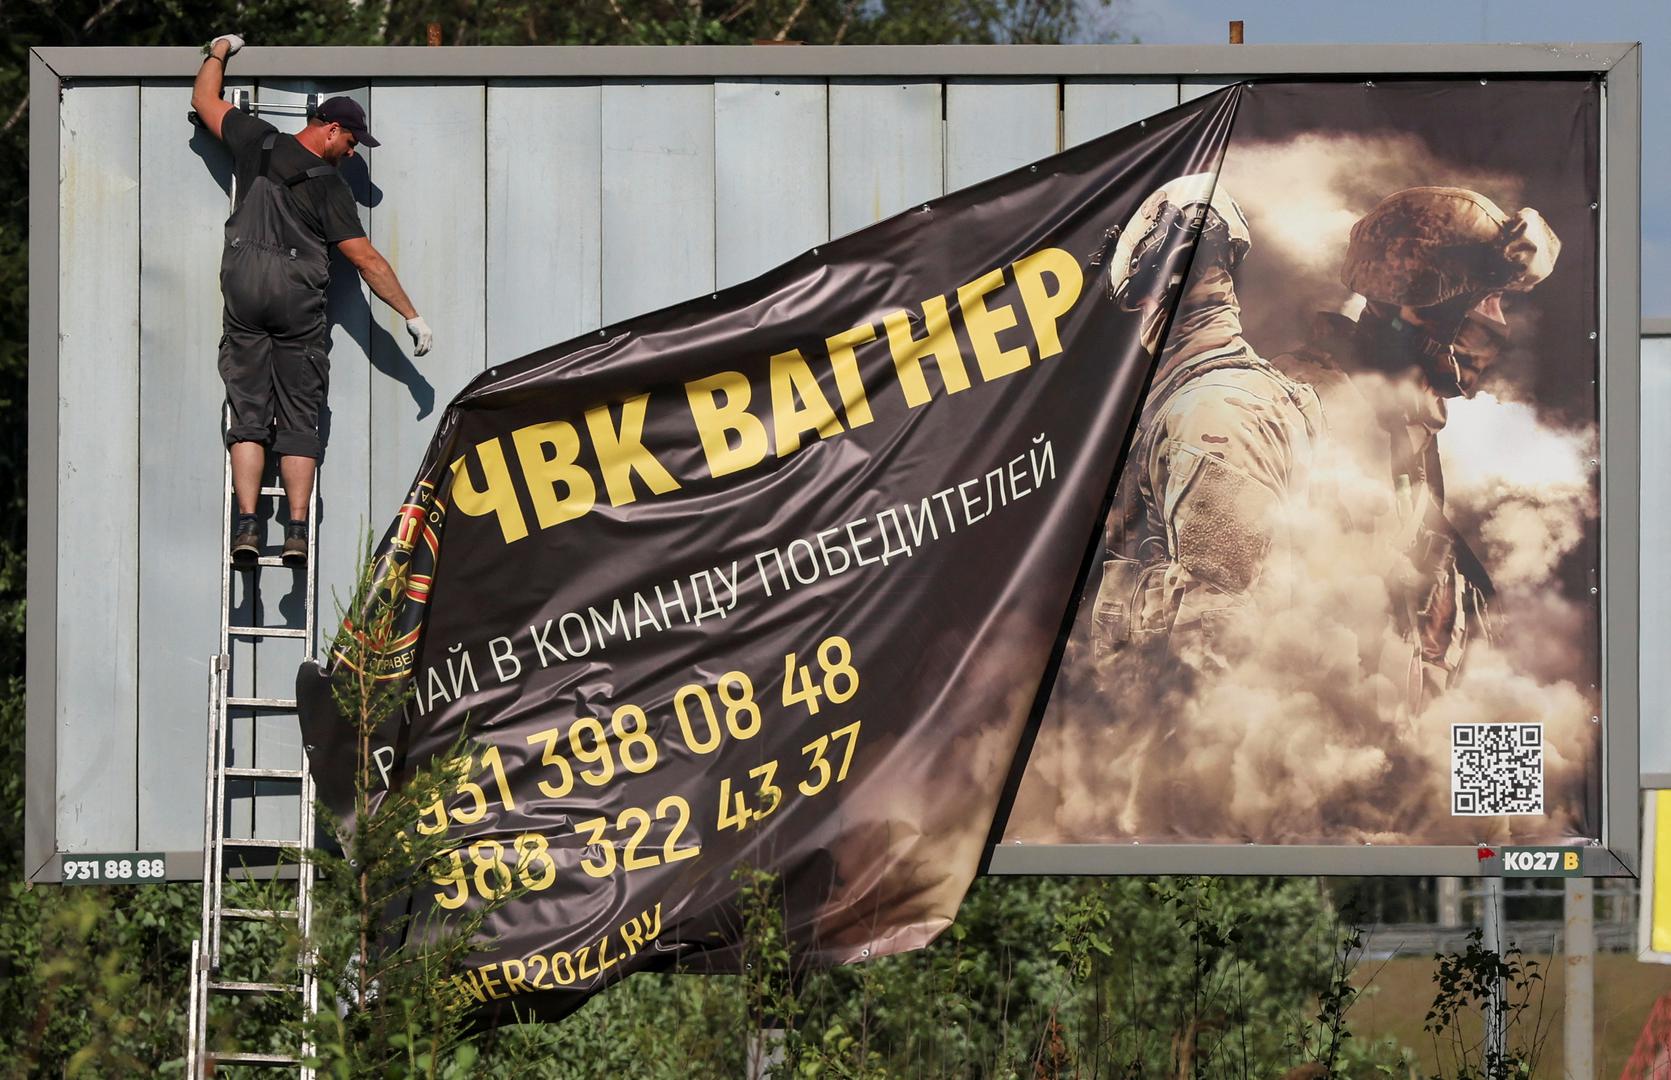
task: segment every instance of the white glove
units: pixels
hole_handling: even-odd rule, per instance
[[[415,315],[406,321],[405,325],[414,342],[414,354],[419,357],[429,353],[432,343],[433,335],[430,328],[421,315]]]
[[[245,43],[241,36],[234,34],[223,34],[215,38],[209,43],[208,50],[211,54],[216,44],[225,41],[228,45],[228,58],[241,50]]]

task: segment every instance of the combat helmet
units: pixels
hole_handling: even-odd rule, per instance
[[[1155,291],[1144,280],[1175,252],[1174,235],[1190,229],[1206,234],[1222,226],[1228,250],[1230,269],[1239,264],[1251,247],[1251,234],[1242,209],[1211,173],[1198,173],[1177,178],[1161,186],[1146,198],[1119,233],[1108,264],[1107,291],[1111,298],[1134,310],[1137,303]]]
[[[1199,267],[1216,258],[1232,272],[1251,248],[1251,234],[1244,213],[1212,173],[1198,173],[1177,178],[1161,186],[1144,199],[1123,229],[1107,234],[1112,243],[1105,280],[1106,296],[1124,310],[1142,314],[1138,337],[1143,348],[1153,356],[1159,349],[1167,321],[1184,286],[1184,275],[1192,251]]]
[[[1402,307],[1426,308],[1457,301],[1479,300],[1506,291],[1527,292],[1549,275],[1560,253],[1560,241],[1541,214],[1527,207],[1510,216],[1483,194],[1457,187],[1413,187],[1390,194],[1353,226],[1341,274],[1342,284],[1372,302]]]

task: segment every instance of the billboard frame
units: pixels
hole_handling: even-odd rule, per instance
[[[1602,79],[1600,296],[1601,544],[1603,779],[1601,844],[1583,849],[1585,876],[1635,874],[1639,856],[1638,678],[1640,462],[1640,45],[1620,44],[887,46],[719,47],[250,47],[239,53],[239,77],[343,77],[480,80],[524,77],[633,79],[912,76],[920,78],[1162,78],[1188,84],[1218,85],[1258,77],[1323,78],[1592,75]],[[57,882],[57,611],[58,340],[60,324],[58,131],[61,92],[75,81],[189,76],[201,54],[193,48],[39,48],[30,51],[29,498],[26,651],[25,867],[30,882]],[[1473,846],[1071,844],[997,846],[984,870],[996,874],[1156,874],[1163,873],[1489,876],[1500,872],[1500,858],[1481,859]],[[169,879],[199,877],[202,854],[188,851],[167,853]]]

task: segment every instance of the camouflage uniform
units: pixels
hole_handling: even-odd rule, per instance
[[[1278,369],[1316,389],[1329,425],[1329,445],[1320,452],[1340,456],[1359,476],[1387,484],[1378,497],[1339,490],[1335,503],[1348,529],[1371,535],[1389,591],[1399,646],[1369,658],[1392,690],[1387,712],[1409,717],[1456,680],[1471,642],[1490,639],[1492,586],[1485,568],[1445,514],[1445,489],[1438,437],[1447,420],[1447,398],[1472,395],[1480,372],[1489,364],[1507,334],[1498,300],[1504,291],[1528,291],[1549,274],[1559,253],[1559,241],[1533,209],[1511,217],[1476,192],[1452,188],[1413,188],[1390,195],[1354,226],[1341,277],[1344,285],[1367,298],[1364,314],[1355,322],[1341,314],[1320,313],[1307,346],[1272,361]]]
[[[1210,207],[1199,190],[1178,195],[1179,181],[1158,191],[1204,218],[1188,282],[1171,282],[1182,289],[1165,339],[1166,347],[1139,422],[1109,524],[1106,559],[1093,613],[1097,647],[1103,653],[1132,644],[1162,647],[1197,672],[1218,666],[1213,631],[1232,610],[1245,604],[1266,560],[1284,548],[1285,507],[1307,489],[1313,441],[1321,432],[1320,406],[1310,388],[1288,379],[1257,354],[1242,336],[1232,273],[1251,244],[1240,210],[1222,189],[1212,188]],[[1133,271],[1117,255],[1109,273],[1117,293]],[[1126,235],[1144,227],[1142,210]],[[1166,305],[1173,297],[1151,295],[1152,302]]]

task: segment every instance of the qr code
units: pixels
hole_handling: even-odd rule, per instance
[[[1511,814],[1536,815],[1544,814],[1544,751],[1542,723],[1508,724],[1452,724],[1451,777],[1452,815],[1471,816]]]

